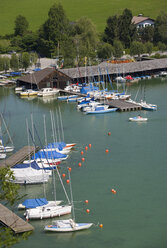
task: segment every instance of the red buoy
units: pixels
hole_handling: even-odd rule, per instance
[[[105,152],[108,153],[109,151],[107,148]]]
[[[88,200],[85,200],[85,203],[88,204]]]
[[[89,148],[91,148],[91,146],[93,145],[89,144]]]
[[[114,195],[115,194],[117,193],[115,189],[111,189],[111,191]]]
[[[108,132],[109,137],[111,134],[111,132]]]
[[[85,161],[85,158],[82,158],[82,161]]]
[[[71,172],[71,167],[68,168],[69,172]]]
[[[90,213],[90,210],[88,209],[85,210],[87,211],[85,212]]]
[[[102,228],[103,228],[103,224],[99,224],[99,227]]]
[[[69,178],[68,180],[67,178],[66,183],[69,184],[70,182]]]
[[[81,155],[85,154],[83,153],[85,152],[81,151]]]
[[[88,150],[88,147],[86,145],[85,150]]]
[[[63,172],[62,177],[64,178],[66,176]]]
[[[78,165],[80,167],[83,165],[79,162]]]

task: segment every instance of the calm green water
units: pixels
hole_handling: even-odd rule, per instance
[[[26,248],[33,247],[50,248],[54,247],[69,248],[112,248],[167,248],[167,198],[166,194],[167,190],[167,113],[166,102],[167,80],[156,79],[143,82],[146,86],[145,92],[147,102],[153,103],[158,105],[158,110],[154,112],[141,111],[141,115],[148,118],[148,123],[134,123],[128,122],[128,117],[137,116],[138,112],[111,113],[103,115],[85,115],[81,112],[77,112],[75,103],[57,102],[56,100],[52,100],[45,102],[41,99],[35,98],[31,100],[21,99],[15,95],[13,89],[0,89],[0,109],[3,113],[12,135],[16,150],[27,144],[26,117],[30,121],[31,112],[33,114],[34,122],[44,143],[43,126],[43,114],[45,114],[47,119],[47,135],[48,141],[52,141],[49,110],[53,110],[56,114],[56,107],[59,105],[61,109],[66,143],[77,142],[76,148],[70,155],[69,159],[61,164],[60,174],[67,173],[67,168],[69,165],[72,169],[71,175],[72,179],[73,196],[75,201],[76,215],[77,222],[84,222],[103,223],[103,229],[94,226],[90,229],[82,232],[65,234],[45,233],[43,230],[45,224],[51,224],[52,220],[29,221],[35,228],[34,233],[30,236],[28,240],[14,246],[18,248],[22,247]],[[21,194],[28,194],[28,197],[43,197],[43,186],[23,186],[20,191]],[[46,186],[47,197],[49,201],[53,199],[53,185],[51,180]],[[132,98],[134,98],[140,84],[136,84],[128,88],[128,93],[132,93]],[[61,186],[58,182],[57,189],[57,198],[61,199],[65,199]],[[81,162],[81,150],[84,150],[85,161],[80,168],[77,163]],[[92,147],[85,152],[84,147],[92,143]],[[117,194],[113,195],[110,190],[113,188],[117,190]],[[90,203],[86,206],[84,202],[87,198]],[[90,214],[86,213],[86,208],[90,208]],[[16,212],[23,217],[23,212]],[[109,153],[105,153],[105,149],[109,149]],[[68,193],[70,186],[66,185]],[[111,132],[111,136],[108,136],[108,132]]]

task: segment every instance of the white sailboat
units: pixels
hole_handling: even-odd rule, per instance
[[[4,125],[10,141],[11,145],[12,146],[6,146],[4,145],[2,136],[1,121],[0,124],[0,153],[3,153],[12,152],[14,149],[13,141],[12,140],[9,132],[5,121],[3,117],[2,113],[0,113],[1,120],[2,120]],[[1,158],[5,158],[5,155],[2,155]]]
[[[73,232],[88,229],[94,224],[92,223],[76,223],[75,219],[74,204],[72,194],[71,179],[70,174],[70,170],[68,170],[69,174],[70,188],[71,193],[72,209],[73,210],[72,212],[73,218],[68,219],[64,220],[62,220],[52,221],[54,222],[50,225],[46,225],[44,228],[45,231],[60,232]]]

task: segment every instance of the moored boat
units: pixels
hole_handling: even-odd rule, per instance
[[[129,121],[138,122],[144,122],[148,120],[148,118],[140,117],[142,116],[136,116],[138,117],[133,117],[129,118]]]

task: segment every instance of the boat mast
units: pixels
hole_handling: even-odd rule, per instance
[[[72,211],[73,219],[75,222],[75,217],[74,204],[73,199],[72,188],[71,177],[69,169],[68,171],[70,184],[70,191],[71,197]]]
[[[3,117],[2,113],[0,113],[1,117],[2,120],[6,129],[8,136],[13,147],[14,147],[14,145],[9,132],[5,121]]]
[[[60,106],[58,106],[59,110],[60,122],[61,129],[62,135],[62,140],[64,143],[64,132],[63,128],[62,117],[61,113]]]

